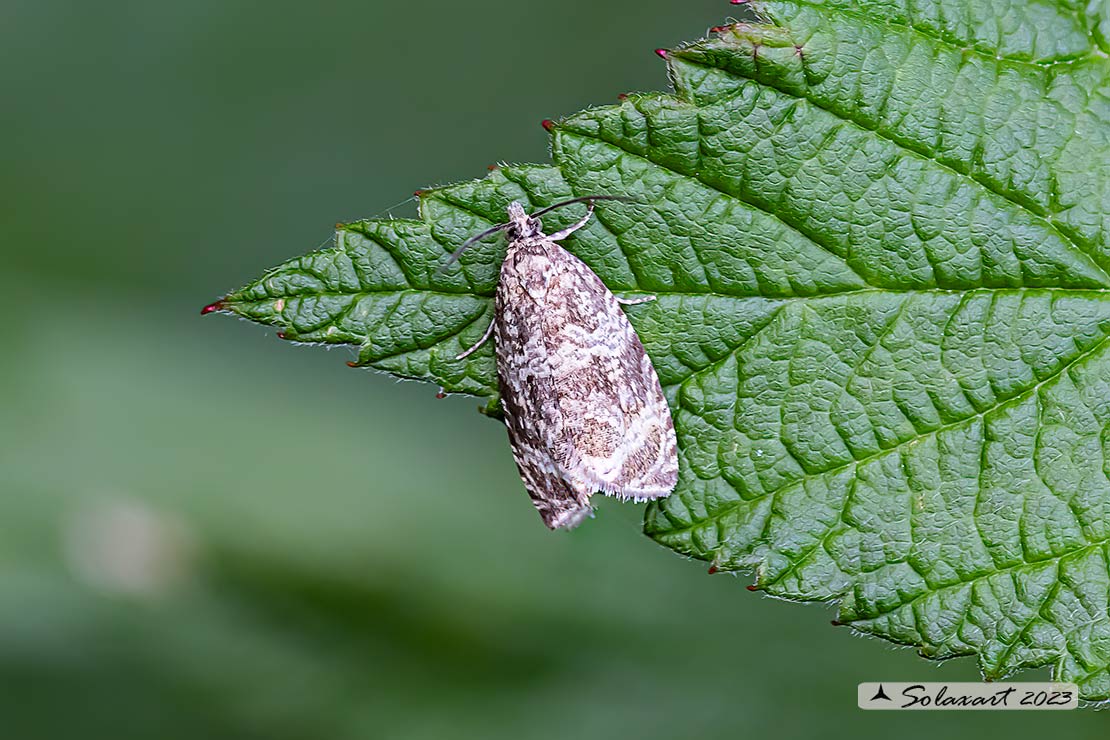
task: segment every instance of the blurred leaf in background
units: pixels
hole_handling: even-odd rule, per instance
[[[495,159],[543,161],[547,139],[538,122],[632,90],[661,88],[664,70],[649,50],[697,37],[730,11],[724,2],[561,3],[558,7],[487,0],[461,4],[75,2],[10,0],[0,8],[1,175],[6,361],[0,367],[0,708],[5,738],[502,738],[854,735],[896,731],[904,738],[1060,732],[1070,737],[1105,735],[1105,717],[1092,712],[1045,715],[952,714],[908,721],[854,709],[856,681],[976,678],[971,661],[932,664],[827,626],[832,612],[763,600],[640,537],[640,509],[604,503],[591,526],[561,537],[537,526],[505,447],[503,429],[474,413],[473,401],[434,399],[434,388],[347,370],[345,353],[303,353],[231,322],[201,323],[195,311],[213,292],[329,236],[334,221],[380,214],[414,188],[478,175]]]

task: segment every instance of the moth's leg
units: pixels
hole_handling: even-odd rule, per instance
[[[482,337],[478,341],[478,342],[465,351],[455,357],[456,360],[461,360],[467,357],[479,348],[491,337],[494,327],[495,322],[491,320],[490,324]]]
[[[657,296],[653,295],[632,299],[625,299],[615,296],[618,303],[622,305],[636,305],[656,300]]]
[[[576,223],[568,227],[549,236],[548,238],[553,241],[560,241],[566,238],[587,224],[593,213],[594,209],[594,205],[591,201],[588,206],[588,210],[586,216]]]

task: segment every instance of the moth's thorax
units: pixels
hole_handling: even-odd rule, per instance
[[[507,254],[502,264],[499,289],[510,293],[523,292],[531,295],[533,299],[542,299],[548,293],[551,283],[558,271],[554,264],[559,258],[562,247],[545,237],[532,237],[511,242]]]
[[[531,217],[519,202],[513,201],[508,208],[508,215],[509,219],[506,234],[510,242],[515,242],[526,239],[531,239],[543,236],[541,219]]]

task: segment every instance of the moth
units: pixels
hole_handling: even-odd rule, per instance
[[[456,358],[467,358],[493,336],[502,405],[513,455],[525,487],[544,523],[551,529],[572,529],[592,513],[591,496],[598,491],[623,500],[644,501],[668,496],[676,484],[678,471],[676,437],[670,412],[654,367],[621,306],[654,300],[656,296],[627,300],[616,297],[589,267],[557,243],[589,223],[597,200],[628,200],[611,195],[570,199],[529,215],[518,201],[508,205],[508,221],[470,238],[451,256],[448,265],[473,243],[503,230],[509,243],[496,290],[494,319],[480,340]],[[580,221],[549,236],[543,232],[540,217],[553,209],[585,201],[589,210]]]

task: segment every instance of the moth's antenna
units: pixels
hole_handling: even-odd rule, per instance
[[[437,269],[436,274],[440,274],[455,261],[471,246],[481,240],[491,235],[507,228],[511,224],[505,223],[490,228],[480,233],[469,238],[457,249],[452,253],[446,262]]]
[[[639,202],[636,198],[624,196],[606,195],[595,195],[578,197],[557,203],[530,214],[530,218],[537,218],[556,209],[576,203],[587,202],[591,203],[602,200],[629,202]],[[493,234],[508,228],[512,224],[504,223],[490,228],[467,239],[459,248],[455,250],[443,264],[437,269],[436,274],[440,274],[444,271],[475,243]]]
[[[629,202],[638,202],[638,199],[626,196],[604,195],[595,195],[591,196],[584,196],[566,200],[552,205],[530,214],[530,217],[537,218],[556,209],[576,203],[601,201],[603,200]]]

